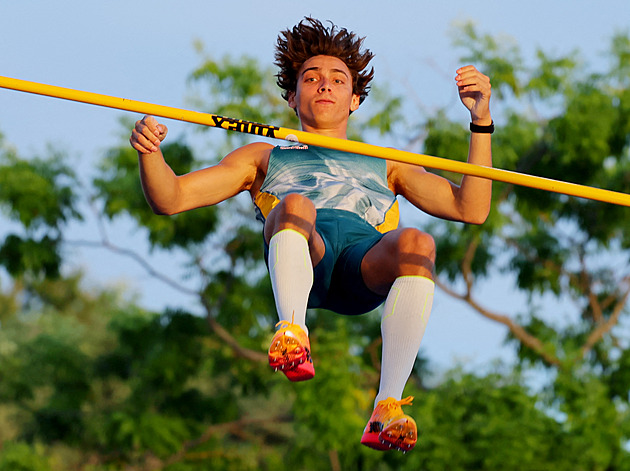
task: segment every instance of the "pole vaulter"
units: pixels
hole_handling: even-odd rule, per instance
[[[305,144],[412,164],[440,170],[480,177],[503,182],[593,200],[625,206],[630,206],[630,195],[623,193],[530,175],[517,172],[483,166],[437,157],[320,135],[286,128],[251,122],[243,120],[126,99],[0,76],[0,88],[8,89],[106,107],[143,114],[156,116],[271,138],[293,141]]]

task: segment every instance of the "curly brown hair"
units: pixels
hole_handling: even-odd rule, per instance
[[[281,69],[277,75],[277,83],[283,91],[281,96],[288,101],[289,94],[297,90],[297,74],[301,67],[309,58],[319,55],[324,55],[336,57],[342,60],[351,72],[353,81],[353,94],[359,95],[361,104],[369,93],[370,88],[369,84],[373,78],[374,72],[373,66],[369,71],[365,70],[373,56],[369,49],[361,50],[365,37],[359,37],[343,28],[339,28],[331,22],[330,28],[326,28],[320,21],[311,17],[306,18],[291,29],[283,30],[278,37],[275,55],[275,64]]]

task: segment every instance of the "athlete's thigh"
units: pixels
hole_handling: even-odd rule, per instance
[[[387,294],[396,277],[396,268],[397,258],[394,252],[394,246],[398,230],[394,230],[389,232],[382,237],[380,241],[373,246],[365,255],[361,263],[361,273],[364,282],[367,287],[374,292],[382,295]]]
[[[411,228],[404,228],[391,231],[384,235],[379,242],[368,251],[362,261],[361,272],[365,284],[373,291],[380,294],[387,293],[397,277],[402,276],[424,276],[432,279],[435,259],[435,245],[431,236],[417,229]]]

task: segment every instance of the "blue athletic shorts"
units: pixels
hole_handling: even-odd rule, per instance
[[[327,309],[340,314],[355,315],[370,312],[384,302],[385,296],[376,294],[365,285],[360,270],[362,260],[365,255],[384,235],[353,212],[331,209],[317,209],[316,230],[325,242],[325,253],[323,258],[314,268],[314,283],[309,298],[308,307]],[[265,243],[265,260],[268,260],[268,245]]]

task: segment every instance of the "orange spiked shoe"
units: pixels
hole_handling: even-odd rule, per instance
[[[374,449],[381,450],[396,449],[405,453],[411,450],[415,445],[417,441],[417,427],[413,418],[403,413],[401,405],[411,405],[414,398],[410,396],[399,401],[391,397],[383,401],[379,401],[372,414],[364,431],[361,441],[362,444]]]
[[[315,373],[310,351],[310,342],[307,334],[299,325],[291,323],[287,321],[280,321],[275,327],[280,327],[273,338],[268,352],[269,364],[275,371],[280,370],[286,375],[288,379],[295,382],[308,380],[314,377]]]

